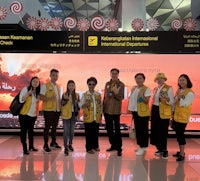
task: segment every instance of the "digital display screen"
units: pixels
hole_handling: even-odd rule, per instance
[[[200,130],[199,121],[200,123],[200,81],[199,79],[200,55],[196,54],[45,54],[37,53],[39,54],[21,53],[2,53],[0,56],[0,98],[1,102],[0,107],[0,127],[14,128],[19,126],[17,120],[9,111],[9,106],[13,98],[24,86],[28,86],[32,76],[38,76],[42,85],[49,80],[49,73],[52,68],[55,68],[59,70],[59,76],[58,83],[61,87],[61,93],[66,90],[67,81],[71,79],[76,82],[76,91],[81,95],[88,90],[86,82],[89,77],[94,76],[98,82],[96,87],[96,91],[99,91],[103,96],[105,83],[110,80],[110,69],[117,68],[120,70],[119,78],[125,85],[125,91],[122,109],[121,124],[130,125],[132,117],[131,114],[127,114],[128,97],[130,93],[132,86],[136,85],[134,78],[135,74],[140,72],[144,73],[146,77],[145,84],[146,86],[150,87],[151,91],[156,87],[156,83],[154,81],[155,75],[159,72],[164,72],[167,78],[167,84],[172,86],[174,93],[175,93],[178,87],[178,78],[181,73],[188,74],[193,84],[193,89],[195,96],[192,107],[192,114],[186,130]],[[36,128],[41,128],[43,125],[43,117],[41,113],[36,123]],[[104,117],[102,121],[104,124]]]

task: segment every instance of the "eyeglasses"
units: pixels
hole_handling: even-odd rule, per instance
[[[95,86],[95,84],[88,83],[90,84],[87,85],[91,86]]]

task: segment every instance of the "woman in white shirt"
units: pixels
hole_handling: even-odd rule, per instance
[[[135,80],[137,85],[132,88],[130,97],[129,98],[128,110],[132,112],[134,123],[135,127],[137,144],[139,145],[139,147],[136,151],[136,155],[143,155],[146,150],[146,149],[148,146],[148,128],[150,112],[149,105],[149,101],[151,94],[150,89],[144,85],[145,79],[145,75],[142,73],[137,73],[135,76]]]
[[[178,81],[178,89],[175,96],[175,101],[174,120],[174,125],[176,133],[177,140],[179,147],[179,151],[175,154],[172,156],[177,157],[176,161],[183,161],[185,156],[185,152],[184,151],[186,142],[184,133],[188,122],[189,122],[191,111],[192,106],[192,102],[194,98],[194,93],[191,88],[192,88],[192,83],[189,78],[188,75],[184,74],[183,74],[179,76]]]
[[[165,83],[167,79],[164,73],[158,73],[155,78],[154,80],[157,84],[157,86],[154,90],[153,102],[151,114],[151,136],[150,143],[155,146],[158,149],[155,153],[156,156],[160,156],[164,159],[168,159],[167,140],[168,134],[168,130],[169,122],[172,116],[172,107],[174,103],[174,96],[172,87],[168,85]]]
[[[27,87],[25,87],[21,90],[19,99],[21,103],[24,103],[19,115],[20,131],[20,137],[23,148],[23,153],[27,155],[29,154],[29,151],[38,151],[34,146],[33,132],[34,126],[39,110],[39,100],[40,86],[40,82],[38,78],[39,77],[33,77],[30,82],[30,85]],[[29,150],[28,152],[26,140],[27,134],[28,133],[29,146]]]

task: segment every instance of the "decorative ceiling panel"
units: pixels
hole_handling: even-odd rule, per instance
[[[147,0],[146,3],[146,13],[147,13],[146,17],[151,18],[157,18],[159,22],[160,26],[157,30],[160,31],[167,31],[171,30],[171,22],[175,19],[180,19],[183,21],[187,18],[191,18],[191,10],[190,6],[191,2],[190,0],[156,0],[158,1],[152,0]]]
[[[64,19],[70,16],[76,19],[76,21],[77,21],[83,18],[87,18],[90,21],[96,16],[100,15],[106,20],[110,18],[113,18],[116,5],[116,4],[115,0],[39,0],[39,1],[42,5],[46,11],[52,18],[57,17],[61,18],[64,22]],[[77,31],[77,28],[73,29]],[[118,21],[121,22],[121,20]],[[92,30],[91,27],[90,30]]]
[[[16,0],[1,0],[0,23],[2,24],[6,23],[15,24],[20,24],[23,28],[28,29],[34,25],[34,28],[30,30],[57,30],[66,31],[66,29],[70,29],[70,31],[79,31],[78,26],[74,26],[73,28],[67,28],[64,23],[67,18],[76,22],[84,18],[88,21],[90,25],[92,20],[101,16],[105,24],[110,18],[114,18],[118,21],[113,24],[108,25],[117,26],[117,30],[121,29],[123,31],[132,30],[131,25],[132,20],[142,17],[143,23],[146,24],[149,19],[156,18],[153,22],[158,21],[159,26],[155,31],[172,31],[171,22],[175,19],[179,19],[183,22],[188,18],[192,18],[191,9],[192,6],[192,11],[195,21],[199,22],[198,29],[200,29],[200,10],[196,4],[199,0],[142,0],[147,3],[144,7],[143,3],[137,10],[141,10],[140,14],[136,11],[133,10],[141,0],[129,0],[125,1],[121,0]],[[21,11],[17,14],[10,11],[10,7],[13,2],[17,3],[22,7]],[[47,19],[48,22],[42,21],[43,26],[47,23],[48,28],[39,29],[37,26],[37,21],[42,19]],[[61,21],[61,25],[55,29],[51,27],[53,18],[54,27]],[[88,30],[93,31],[97,31],[91,25]],[[100,31],[107,31],[108,27],[104,26]],[[32,26],[27,25],[28,19]],[[130,4],[131,6],[125,7]]]

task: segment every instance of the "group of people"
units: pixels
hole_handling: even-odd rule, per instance
[[[122,102],[124,95],[124,84],[118,79],[119,73],[119,69],[114,68],[110,71],[111,79],[105,86],[105,94],[103,100],[99,92],[95,91],[95,87],[97,84],[97,80],[94,76],[87,79],[88,90],[83,95],[80,100],[79,95],[76,91],[76,86],[73,80],[68,80],[66,91],[60,96],[60,89],[56,82],[57,82],[59,75],[59,71],[53,68],[50,72],[50,81],[40,87],[40,82],[38,77],[33,77],[30,82],[29,86],[22,89],[20,93],[20,102],[24,104],[19,115],[19,121],[21,130],[20,133],[20,137],[23,148],[23,153],[28,155],[30,151],[38,151],[38,149],[34,147],[33,132],[34,125],[39,112],[39,101],[41,100],[43,103],[42,107],[43,111],[45,125],[44,126],[44,144],[43,148],[44,152],[49,153],[53,149],[61,149],[61,146],[56,141],[56,131],[60,115],[61,115],[63,123],[64,153],[65,155],[69,155],[69,151],[74,151],[73,145],[74,130],[77,119],[79,115],[79,110],[82,109],[85,129],[85,134],[86,142],[85,147],[87,152],[91,154],[100,151],[98,139],[99,129],[99,124],[102,118],[102,113],[104,113],[109,140],[111,147],[106,150],[111,151],[116,150],[118,156],[122,156],[122,142],[120,128],[120,118]],[[51,141],[49,145],[49,134],[51,128]],[[27,145],[27,132],[28,134],[29,148]]]
[[[99,92],[95,91],[95,87],[97,84],[97,80],[94,76],[87,79],[88,90],[80,98],[76,90],[76,83],[71,79],[67,83],[66,91],[60,96],[60,89],[56,82],[59,76],[59,71],[55,69],[50,70],[50,81],[40,87],[40,82],[38,77],[33,77],[30,82],[29,86],[22,89],[20,93],[20,102],[24,103],[19,115],[19,121],[21,129],[20,133],[20,137],[23,148],[23,153],[28,155],[30,151],[39,151],[34,147],[33,132],[33,128],[39,112],[39,100],[43,102],[42,106],[45,124],[44,129],[44,144],[43,148],[44,152],[49,153],[53,149],[61,149],[61,147],[56,141],[56,131],[60,115],[62,116],[63,126],[64,154],[68,155],[70,151],[74,151],[73,144],[74,131],[76,122],[79,116],[80,109],[83,109],[83,118],[85,129],[85,134],[86,142],[85,146],[87,153],[93,154],[100,151],[98,138],[99,130],[99,124],[102,118],[102,114],[104,115],[110,146],[106,151],[117,151],[118,156],[122,156],[122,141],[120,129],[120,119],[122,103],[124,96],[124,83],[119,80],[119,69],[114,68],[110,70],[111,79],[105,85],[103,98]],[[155,78],[155,82],[159,85],[154,90],[153,97],[149,88],[144,85],[145,76],[142,72],[135,75],[136,86],[133,87],[129,98],[128,110],[132,112],[136,133],[137,144],[140,146],[136,151],[136,155],[143,155],[148,145],[148,131],[149,119],[151,122],[151,130],[150,143],[156,146],[157,150],[154,154],[166,159],[168,158],[167,141],[168,127],[172,118],[175,129],[180,150],[173,156],[177,157],[177,161],[183,161],[185,153],[184,150],[185,141],[184,132],[190,116],[191,110],[191,106],[194,96],[192,89],[192,84],[188,76],[185,74],[180,75],[178,82],[178,89],[174,97],[173,88],[165,83],[167,79],[164,73],[158,73]],[[49,145],[49,134],[51,128],[51,141]],[[152,96],[152,107],[148,104]],[[28,132],[29,148],[27,145],[27,134]]]
[[[150,128],[151,132],[150,137],[150,143],[155,146],[157,150],[154,155],[160,156],[164,159],[168,158],[167,140],[168,134],[168,126],[173,124],[173,127],[176,133],[177,140],[179,147],[179,151],[172,156],[176,157],[176,161],[183,161],[185,157],[185,152],[184,150],[186,142],[184,134],[187,124],[190,118],[192,102],[194,98],[194,93],[191,88],[192,88],[192,83],[187,74],[181,74],[178,79],[178,89],[174,95],[172,87],[166,84],[167,78],[164,73],[158,73],[154,80],[158,84],[154,91],[153,95],[148,87],[144,85],[145,80],[145,76],[142,72],[135,75],[136,86],[133,87],[129,99],[128,110],[132,112],[135,127],[137,144],[140,146],[136,151],[136,155],[143,155],[148,147],[148,133],[149,119],[150,121]],[[151,101],[151,107],[150,104],[150,99]]]

